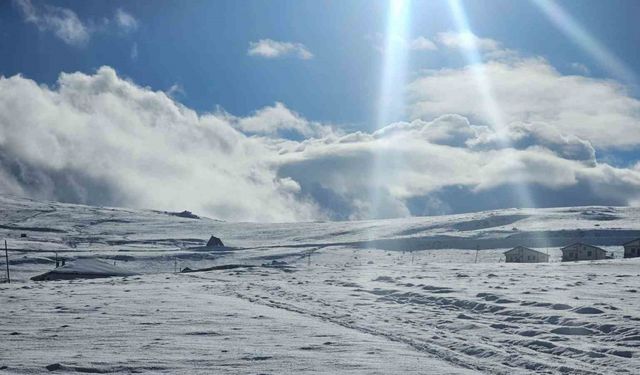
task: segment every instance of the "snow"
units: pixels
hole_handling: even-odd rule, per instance
[[[38,281],[63,280],[89,278],[94,278],[120,276],[131,276],[136,274],[133,272],[127,271],[103,261],[95,259],[78,259],[69,264],[59,267],[40,275],[34,276],[31,280]]]
[[[257,224],[186,218],[157,211],[91,207],[0,196],[0,238],[8,238],[13,283],[0,285],[0,336],[3,342],[0,370],[12,373],[58,372],[175,373],[369,373],[471,374],[563,373],[567,374],[640,373],[640,307],[637,281],[640,274],[640,259],[621,259],[623,243],[640,236],[640,209],[629,207],[584,207],[494,211],[460,215],[373,221]],[[560,247],[578,240],[602,247],[616,256],[610,260],[560,263]],[[108,277],[115,270],[129,274],[116,277],[35,282],[28,278],[54,269],[54,251],[68,263],[57,270],[84,273],[99,271]],[[550,264],[505,264],[502,253],[517,244],[551,254]],[[203,247],[212,234],[222,239],[227,246],[222,252]],[[173,273],[187,267],[201,272]]]

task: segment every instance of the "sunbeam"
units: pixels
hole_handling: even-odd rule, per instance
[[[406,80],[408,53],[408,40],[410,25],[409,18],[410,0],[391,0],[389,3],[387,23],[383,53],[384,57],[376,119],[376,129],[381,128],[393,121],[399,120],[404,114],[404,91]],[[378,152],[374,156],[372,168],[372,179],[370,187],[371,217],[376,218],[386,216],[381,204],[382,198],[380,194],[384,194],[384,186],[386,165],[398,163],[398,161],[383,160]],[[380,146],[384,150],[384,145]]]
[[[469,35],[465,42],[465,48],[463,48],[469,67],[472,71],[475,83],[481,96],[482,103],[490,121],[489,125],[493,127],[498,136],[498,140],[503,148],[511,148],[512,146],[506,133],[508,129],[492,87],[492,84],[486,72],[477,42],[473,32],[470,27],[465,10],[462,5],[460,0],[449,0],[448,4],[453,17],[457,32],[464,36]],[[515,193],[520,206],[524,208],[528,207],[535,208],[535,203],[526,182],[526,176],[521,176],[514,185]],[[544,238],[542,242],[547,242]]]
[[[628,84],[637,83],[637,77],[631,69],[597,40],[581,25],[559,5],[551,0],[531,0],[553,23],[558,28],[574,41],[585,51],[592,57],[607,71],[615,77],[623,81]]]
[[[384,56],[384,62],[381,80],[381,87],[378,105],[377,122],[377,128],[385,126],[390,122],[398,119],[403,114],[404,108],[403,92],[406,79],[407,63],[408,58],[407,43],[409,31],[409,12],[410,4],[409,0],[390,0],[389,7],[387,25],[384,48],[383,52]]]
[[[466,14],[459,0],[449,0],[450,8],[457,30],[461,35],[466,36],[465,41],[466,46],[463,50],[470,69],[472,69],[474,79],[481,95],[484,107],[489,119],[491,119],[492,125],[497,132],[502,135],[506,129],[502,114],[497,104],[490,81],[487,77],[477,43],[477,41],[469,26]],[[504,136],[499,137],[504,140]]]

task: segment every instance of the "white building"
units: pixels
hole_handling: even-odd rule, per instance
[[[623,244],[624,250],[624,258],[629,258],[640,257],[640,238],[633,240]]]
[[[562,253],[562,262],[570,261],[593,260],[606,259],[607,253],[604,249],[594,246],[586,244],[580,243],[576,243],[566,246],[561,249]]]
[[[506,258],[506,262],[521,263],[532,263],[549,262],[549,255],[523,246],[518,246],[504,253]]]

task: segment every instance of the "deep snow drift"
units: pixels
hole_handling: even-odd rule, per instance
[[[0,284],[0,334],[3,344],[0,371],[15,373],[64,372],[233,373],[413,373],[454,374],[573,373],[577,374],[640,373],[640,302],[638,284],[640,259],[621,259],[622,243],[640,235],[640,208],[585,207],[527,210],[506,210],[450,216],[373,221],[276,224],[230,223],[153,211],[90,207],[0,196],[0,238],[8,238],[13,284]],[[85,280],[34,282],[28,278],[54,269],[54,252],[67,260],[69,269],[99,264],[139,275]],[[559,247],[579,240],[603,247],[617,259],[589,262],[559,263]],[[551,264],[504,264],[502,252],[518,244],[550,253]],[[215,250],[205,246],[211,234],[221,238],[227,247]],[[210,271],[173,273],[185,267]]]

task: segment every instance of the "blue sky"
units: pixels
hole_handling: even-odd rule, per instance
[[[640,30],[635,18],[640,12],[640,1],[464,0],[420,1],[93,1],[11,0],[0,5],[0,192],[78,203],[191,210],[222,219],[264,221],[359,219],[440,214],[513,207],[540,207],[594,204],[640,205]]]
[[[387,3],[380,1],[192,1],[186,2],[170,1],[140,2],[122,1],[34,1],[36,6],[52,5],[73,10],[85,23],[98,23],[105,18],[112,18],[117,8],[126,11],[138,20],[138,29],[128,33],[112,30],[94,33],[88,43],[80,47],[67,44],[50,32],[44,32],[24,21],[15,5],[9,1],[0,4],[0,22],[2,29],[0,44],[0,73],[9,76],[20,73],[39,82],[54,84],[60,72],[93,71],[105,64],[140,84],[164,91],[177,83],[185,92],[177,99],[198,111],[212,111],[218,104],[231,113],[245,115],[263,106],[279,101],[310,119],[365,127],[373,122],[383,55],[375,48],[376,35],[385,34]],[[528,54],[544,56],[561,72],[574,73],[573,63],[584,64],[594,77],[606,77],[607,73],[573,41],[552,24],[537,7],[526,1],[464,1],[472,29],[476,35],[501,41],[505,46]],[[612,52],[636,71],[640,64],[640,33],[634,15],[640,14],[640,2],[615,0],[611,1],[565,1],[562,6]],[[446,1],[414,1],[410,11],[412,35],[433,38],[437,33],[455,29]],[[303,61],[293,58],[266,60],[247,56],[249,42],[265,38],[302,43],[314,54],[313,59]],[[414,71],[464,64],[459,54],[426,52],[412,53],[410,70]],[[137,46],[137,59],[130,58],[134,42]]]

